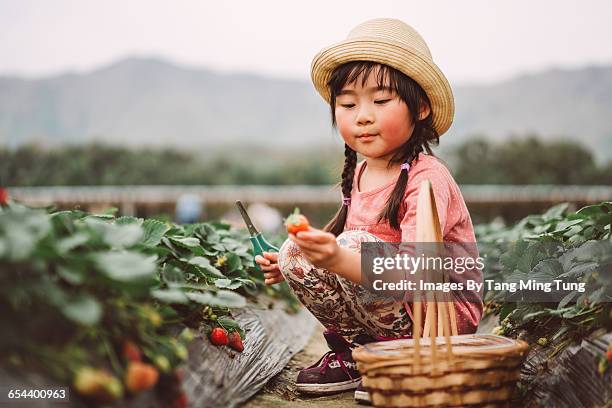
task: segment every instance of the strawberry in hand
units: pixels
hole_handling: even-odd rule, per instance
[[[308,220],[305,216],[300,213],[298,208],[295,208],[293,213],[285,220],[285,225],[289,234],[296,234],[300,231],[309,231],[310,227]]]

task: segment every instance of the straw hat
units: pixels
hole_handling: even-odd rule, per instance
[[[327,84],[334,69],[345,63],[353,61],[372,61],[390,66],[406,74],[418,83],[426,93],[431,103],[433,118],[433,126],[440,136],[447,131],[452,124],[454,113],[454,100],[451,88],[446,78],[433,61],[430,51],[422,37],[411,26],[397,19],[381,18],[367,21],[357,26],[350,32],[345,40],[323,49],[314,57],[311,67],[311,77],[316,89],[326,101],[330,103],[330,96]]]

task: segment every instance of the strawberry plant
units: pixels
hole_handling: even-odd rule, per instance
[[[163,383],[180,381],[172,374],[188,358],[187,345],[194,336],[190,329],[204,330],[219,326],[246,336],[232,316],[232,309],[244,307],[248,298],[264,289],[263,274],[253,267],[253,257],[246,233],[230,229],[229,225],[219,222],[177,225],[157,220],[114,216],[112,211],[104,214],[89,214],[82,211],[59,211],[32,209],[10,202],[0,209],[0,321],[6,334],[0,337],[0,346],[5,352],[0,358],[0,364],[18,373],[40,372],[64,384],[72,384],[77,393],[92,401],[106,402],[155,387],[173,390],[167,401],[186,401],[179,386],[168,386]],[[287,292],[273,292],[277,296],[287,296]]]
[[[501,322],[500,333],[513,336],[529,336],[543,346],[552,345],[554,355],[573,342],[581,339],[599,329],[611,330],[612,326],[612,232],[612,201],[585,207],[575,212],[567,212],[567,204],[557,205],[541,215],[530,215],[511,228],[500,224],[490,224],[476,227],[476,231],[481,253],[487,255],[486,279],[501,281],[514,281],[531,279],[550,282],[555,279],[576,281],[584,284],[584,291],[569,290],[561,300],[534,302],[509,302],[510,295],[504,291],[486,293],[487,309],[498,314]]]

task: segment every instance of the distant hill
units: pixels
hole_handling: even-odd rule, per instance
[[[243,74],[223,74],[204,69],[183,68],[159,59],[129,58],[86,74],[69,74],[41,79],[0,77],[0,144],[14,147],[34,140],[47,145],[96,141],[129,146],[170,146],[200,150],[238,143],[255,144],[274,143],[281,147],[334,143],[340,145],[331,129],[328,109],[309,81],[283,80]],[[582,141],[602,158],[612,158],[612,67],[593,67],[577,70],[554,70],[519,77],[492,85],[455,86],[457,112],[453,126],[443,139],[443,144],[454,144],[473,134],[484,134],[498,140],[514,133],[534,132],[545,138],[566,137]]]
[[[460,86],[455,89],[457,112],[455,122],[451,131],[461,139],[470,134],[479,133],[485,134],[499,140],[512,134],[536,133],[544,139],[565,138],[576,140],[585,144],[600,158],[612,158],[612,66],[607,67],[592,67],[575,70],[552,70],[536,74],[520,76],[511,80],[488,86]]]

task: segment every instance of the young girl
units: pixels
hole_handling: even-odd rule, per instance
[[[361,286],[360,242],[415,242],[417,188],[423,180],[430,180],[433,186],[444,242],[476,243],[472,222],[459,188],[447,168],[435,158],[430,148],[451,125],[454,112],[453,95],[447,80],[434,63],[424,39],[411,27],[396,19],[374,19],[361,24],[351,31],[346,40],[323,49],[312,61],[312,79],[317,90],[330,105],[333,126],[337,128],[345,143],[345,161],[341,184],[343,197],[342,205],[335,216],[323,230],[313,229],[289,235],[278,254],[266,253],[255,258],[265,272],[266,285],[286,280],[298,298],[326,328],[325,336],[331,350],[314,364],[300,372],[297,379],[298,391],[321,394],[356,388],[360,382],[360,375],[351,356],[351,349],[366,342],[411,335],[411,319],[408,306],[392,298],[374,294]],[[474,333],[481,317],[482,302],[467,301],[461,293],[453,293],[459,333]],[[355,398],[367,400],[367,392],[359,387]],[[366,159],[358,163],[357,152]]]

